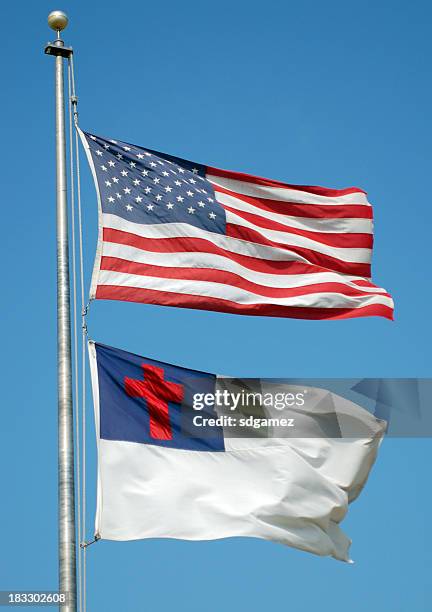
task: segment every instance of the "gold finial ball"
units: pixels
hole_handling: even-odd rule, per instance
[[[68,17],[63,11],[57,10],[51,12],[48,16],[48,24],[53,30],[58,31],[62,31],[67,27],[68,23]]]

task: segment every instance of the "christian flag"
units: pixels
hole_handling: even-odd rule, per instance
[[[227,391],[227,379],[156,361],[107,346],[90,342],[89,347],[98,447],[98,488],[95,532],[101,539],[128,540],[156,537],[195,540],[208,540],[237,536],[262,538],[349,562],[350,541],[339,527],[351,502],[356,498],[365,484],[383,435],[385,423],[351,402],[343,400],[336,410],[323,403],[319,390],[277,387],[278,392],[296,402],[299,407],[283,412],[283,418],[260,430],[250,423],[271,422],[262,415],[280,416],[280,411],[255,406],[248,412],[217,407],[209,400]],[[227,419],[233,414],[248,414],[246,425],[236,429]],[[347,438],[340,435],[346,427],[352,432],[356,423],[356,436]],[[237,396],[244,397],[238,380],[230,388],[238,391]],[[272,391],[272,385],[262,382],[261,390]],[[296,430],[298,415],[301,427]]]
[[[111,299],[243,314],[318,319],[332,319],[376,315],[393,318],[393,302],[389,293],[371,282],[371,263],[373,239],[372,208],[364,191],[358,188],[336,189],[294,185],[241,173],[222,170],[123,142],[80,132],[94,176],[99,202],[99,239],[90,295],[91,299]]]

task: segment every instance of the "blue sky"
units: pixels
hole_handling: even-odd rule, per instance
[[[2,149],[3,277],[1,466],[2,500],[0,507],[0,589],[55,589],[57,584],[56,469],[55,174],[54,170],[53,59],[43,55],[43,44],[52,36],[45,18],[54,7],[68,11],[71,22],[64,39],[74,47],[81,124],[84,129],[216,166],[258,174],[298,184],[319,184],[335,188],[355,185],[366,189],[375,207],[376,244],[374,258],[374,280],[394,294],[397,320],[371,319],[321,322],[245,317],[122,303],[93,303],[88,323],[93,339],[156,359],[207,371],[247,376],[292,377],[430,376],[431,330],[429,322],[431,209],[429,192],[432,91],[429,78],[431,8],[427,2],[256,2],[252,1],[186,2],[64,2],[62,6],[26,1],[17,8],[9,3],[2,8],[1,36],[3,145]],[[431,440],[386,440],[365,492],[352,506],[344,527],[353,540],[353,567],[262,541],[237,539],[208,543],[149,541],[125,543],[101,542],[88,550],[88,610],[225,611],[274,609],[364,612],[424,612],[431,607],[430,476]],[[87,282],[96,244],[96,198],[89,171],[82,168]],[[91,407],[88,403],[88,521],[90,537],[94,511],[95,455]]]

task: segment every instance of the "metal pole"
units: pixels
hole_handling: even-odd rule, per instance
[[[57,288],[58,374],[58,534],[59,556],[59,590],[67,594],[67,603],[59,606],[61,611],[76,612],[76,541],[75,518],[74,463],[72,384],[70,314],[68,231],[66,153],[65,132],[63,59],[69,56],[72,51],[65,47],[59,32],[64,29],[68,22],[67,16],[60,11],[55,11],[48,16],[48,24],[57,31],[57,40],[46,47],[45,52],[55,56],[55,104],[56,126],[56,188],[57,210]]]

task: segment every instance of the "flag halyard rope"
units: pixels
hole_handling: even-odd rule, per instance
[[[79,384],[78,332],[77,327],[78,312],[77,308],[77,275],[76,252],[76,214],[75,191],[75,176],[73,142],[73,131],[72,88],[72,77],[71,64],[69,60],[68,65],[68,99],[69,121],[69,154],[70,174],[71,230],[72,238],[71,242],[72,260],[72,292],[73,314],[73,356],[74,378],[75,414],[76,465],[77,479],[77,521],[78,541],[82,540],[81,509],[81,476],[80,453],[80,440],[81,436],[79,412],[80,401]],[[78,606],[79,612],[83,612],[83,591],[82,587],[83,583],[82,572],[82,551],[78,548],[77,555],[78,583]]]
[[[71,188],[71,212],[72,258],[74,335],[74,345],[75,407],[77,487],[78,538],[79,546],[77,552],[78,556],[79,612],[86,612],[87,600],[86,550],[89,545],[98,541],[100,537],[96,535],[93,540],[85,541],[86,531],[86,351],[88,332],[86,317],[89,309],[89,304],[85,301],[84,274],[83,227],[82,218],[80,165],[79,150],[77,98],[75,87],[75,79],[73,59],[73,54],[68,59],[69,115],[69,129]],[[81,355],[78,349],[78,329],[81,322]],[[78,289],[77,276],[79,280],[80,315],[78,311]],[[77,266],[77,254],[80,262]],[[81,362],[81,370],[78,368]],[[81,385],[81,395],[79,392]],[[79,324],[79,315],[81,319]]]

